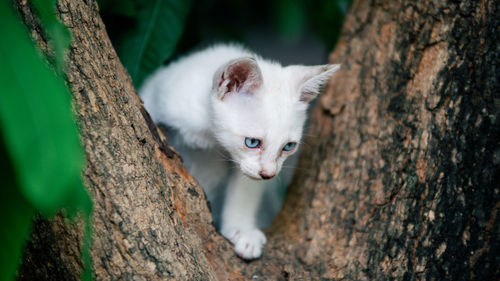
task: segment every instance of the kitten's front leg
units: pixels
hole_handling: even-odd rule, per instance
[[[261,256],[263,246],[266,242],[266,237],[258,228],[256,224],[256,217],[258,209],[260,205],[262,195],[264,191],[265,185],[263,181],[253,180],[245,176],[238,170],[231,178],[227,187],[225,200],[223,208],[221,229],[221,233],[234,244],[236,253],[241,257],[248,260],[257,258]]]

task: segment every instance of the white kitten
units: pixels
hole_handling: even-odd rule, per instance
[[[218,210],[216,205],[212,204],[214,213],[221,213],[220,232],[232,242],[238,255],[245,259],[259,258],[267,238],[257,227],[256,215],[266,186],[277,185],[277,181],[262,181],[275,177],[280,171],[284,160],[296,151],[301,139],[308,103],[317,96],[322,85],[328,81],[340,65],[304,66],[296,65],[283,67],[279,63],[265,60],[239,46],[231,45],[219,45],[190,55],[156,71],[144,84],[140,92],[145,106],[155,122],[168,126],[168,139],[179,150],[190,173],[200,182],[212,203],[220,199],[221,192],[225,192],[222,210]]]

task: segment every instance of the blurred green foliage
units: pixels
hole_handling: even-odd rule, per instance
[[[272,8],[273,25],[277,30],[280,35],[284,38],[296,39],[301,37],[307,32],[313,32],[329,49],[333,48],[339,36],[345,16],[352,0],[274,0]]]
[[[148,1],[134,0],[100,0],[99,4],[102,12],[113,15],[115,19],[120,18],[127,24],[118,23],[120,27],[111,30],[114,45],[122,62],[127,69],[136,87],[140,86],[146,76],[160,66],[163,62],[171,56],[175,49],[177,43],[181,36],[184,26],[184,22],[191,6],[191,1],[187,0],[152,0]]]
[[[71,38],[69,31],[58,19],[54,11],[54,8],[56,4],[56,0],[31,0],[31,2],[35,8],[38,13],[40,20],[43,25],[43,30],[46,36],[51,39],[52,44],[55,52],[55,64],[60,75],[61,74],[64,66],[64,53],[69,46]]]
[[[100,10],[110,37],[123,63],[128,70],[136,86],[139,87],[145,77],[170,58],[185,52],[202,43],[210,43],[236,41],[245,43],[245,35],[247,31],[256,28],[272,30],[284,41],[295,41],[303,37],[307,34],[312,34],[321,40],[329,51],[333,48],[339,36],[344,19],[352,0],[256,0],[252,1],[242,0],[202,0],[192,1],[158,0],[145,1],[137,0],[99,0]]]
[[[38,212],[47,217],[52,216],[63,208],[71,218],[81,211],[86,221],[86,233],[82,254],[86,268],[85,279],[90,279],[90,216],[92,209],[92,202],[82,182],[80,174],[85,163],[84,153],[79,142],[77,127],[72,118],[70,100],[70,92],[61,76],[64,63],[64,51],[68,48],[70,40],[69,30],[55,17],[55,0],[35,0],[31,3],[37,11],[44,30],[55,53],[55,64],[57,72],[51,67],[36,48],[20,18],[16,13],[10,1],[0,1],[0,83],[2,87],[0,98],[0,153],[4,185],[1,190],[1,227],[0,242],[3,248],[0,252],[0,280],[13,280],[21,258],[23,246],[28,236],[33,215]]]

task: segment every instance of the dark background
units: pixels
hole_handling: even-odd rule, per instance
[[[276,0],[267,1],[263,0],[252,1],[234,0],[201,0],[193,1],[185,25],[183,34],[174,54],[169,61],[187,52],[205,47],[212,44],[223,42],[238,42],[266,58],[271,58],[279,61],[285,65],[292,64],[319,64],[326,63],[328,53],[333,49],[338,38],[343,21],[351,1],[347,0],[316,0],[312,1],[298,0],[294,1]],[[121,34],[134,27],[135,21],[132,15],[134,7],[124,7],[119,4],[109,4],[114,1],[106,1],[101,4],[101,13],[107,29],[114,45],[119,39]]]

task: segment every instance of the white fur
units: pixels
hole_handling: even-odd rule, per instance
[[[290,141],[300,143],[308,102],[317,95],[321,87],[338,68],[338,65],[308,66],[293,66],[283,67],[279,63],[266,60],[237,45],[219,45],[190,55],[156,71],[144,84],[140,92],[145,106],[155,122],[164,124],[170,128],[168,136],[170,141],[180,152],[188,169],[204,188],[210,201],[216,202],[220,196],[220,189],[225,189],[225,196],[222,210],[213,210],[221,213],[220,232],[235,245],[235,250],[240,257],[247,259],[259,258],[266,240],[264,235],[257,227],[256,215],[264,192],[270,185],[276,185],[276,180],[267,181],[259,180],[262,173],[273,175],[279,173],[286,158],[297,151],[297,147],[289,152],[283,151],[283,146]],[[234,65],[233,60],[253,69],[252,75],[237,89],[229,90],[230,83],[227,79],[230,67]],[[262,147],[258,149],[251,149],[245,146],[245,137],[256,138],[262,140]]]

